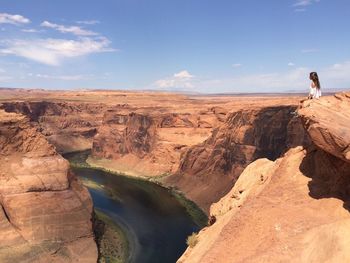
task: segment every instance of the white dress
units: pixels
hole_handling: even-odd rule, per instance
[[[322,94],[321,93],[321,89],[317,89],[316,87],[312,87],[312,84],[310,84],[310,91],[309,96],[310,94],[311,98],[315,99],[319,99],[320,98]]]

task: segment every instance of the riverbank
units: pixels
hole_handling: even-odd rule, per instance
[[[120,165],[116,166],[114,162],[111,160],[102,158],[100,159],[93,158],[89,155],[87,159],[86,158],[86,163],[90,165],[90,167],[99,168],[103,169],[106,171],[112,172],[116,174],[119,174],[125,176],[140,178],[145,179],[151,178],[150,176],[146,176],[141,174],[141,173],[134,171],[129,167]]]
[[[118,228],[109,227],[102,242],[99,238],[100,234],[96,235],[101,260],[98,262],[123,262],[127,256],[126,262],[165,263],[173,263],[180,257],[187,247],[186,242],[187,237],[207,225],[207,217],[203,211],[199,209],[197,205],[189,200],[180,192],[175,189],[162,186],[161,182],[139,177],[135,177],[124,174],[120,174],[102,167],[93,167],[85,161],[89,155],[88,151],[67,154],[63,157],[69,160],[72,170],[89,190],[94,202],[94,207],[107,215],[108,220],[103,224],[111,222]]]
[[[104,164],[109,164],[106,161],[102,162],[96,162],[96,160],[90,157],[90,151],[88,150],[86,151],[81,151],[68,153],[63,156],[69,160],[71,167],[80,168],[88,168],[102,171],[119,176],[123,176],[140,183],[145,182],[149,182],[154,183],[168,190],[178,201],[184,207],[191,218],[196,223],[198,227],[202,228],[206,226],[208,221],[208,218],[205,212],[195,203],[189,199],[180,191],[178,189],[166,186],[161,181],[170,174],[165,174],[161,176],[152,177],[148,177],[113,169],[109,166],[105,167]]]
[[[129,262],[130,256],[130,245],[128,240],[127,235],[123,229],[118,225],[105,213],[99,209],[95,209],[94,229],[96,240],[98,247],[99,256],[98,263],[110,263],[108,262],[120,263]]]

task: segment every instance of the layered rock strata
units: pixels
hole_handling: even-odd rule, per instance
[[[31,125],[29,121],[25,116],[0,110],[0,242],[0,262],[97,262],[97,250],[92,230],[92,201],[88,192],[69,171],[69,164],[55,150],[39,132],[37,128]]]
[[[14,112],[24,114],[33,122],[38,124],[42,133],[45,135],[49,142],[55,146],[58,152],[62,153],[82,150],[91,149],[92,145],[92,140],[96,133],[97,127],[101,124],[103,113],[106,108],[106,106],[102,104],[92,103],[69,102],[31,101],[22,101],[20,102],[5,102],[0,105],[0,107],[8,112]]]
[[[210,136],[211,130],[222,122],[222,116],[226,114],[216,108],[205,111],[188,113],[172,113],[165,109],[160,108],[156,109],[151,109],[145,108],[140,110],[128,108],[122,105],[107,111],[104,116],[102,126],[98,127],[98,132],[94,139],[92,151],[92,155],[93,159],[89,159],[95,164],[99,164],[105,167],[110,164],[110,168],[130,174],[142,176],[159,176],[173,173],[177,170],[181,156],[185,149],[191,146],[203,141]]]

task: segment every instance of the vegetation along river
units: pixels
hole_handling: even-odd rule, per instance
[[[91,194],[97,215],[101,214],[118,227],[124,235],[127,245],[123,247],[128,250],[126,258],[120,260],[120,262],[124,261],[140,263],[145,263],[149,262],[156,263],[172,263],[176,261],[186,249],[186,238],[194,232],[198,232],[206,220],[205,215],[192,203],[170,190],[150,181],[119,175],[102,170],[93,168],[88,166],[85,161],[89,153],[87,152],[65,154],[65,156],[71,163],[72,169],[75,174],[80,177],[89,190]],[[119,262],[117,261],[108,259],[104,262]],[[107,242],[115,242],[112,240],[108,240]]]

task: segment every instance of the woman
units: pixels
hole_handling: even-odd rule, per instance
[[[316,72],[311,72],[309,77],[311,81],[310,87],[310,91],[309,94],[308,99],[319,99],[321,96],[321,89],[319,80],[318,76]]]

